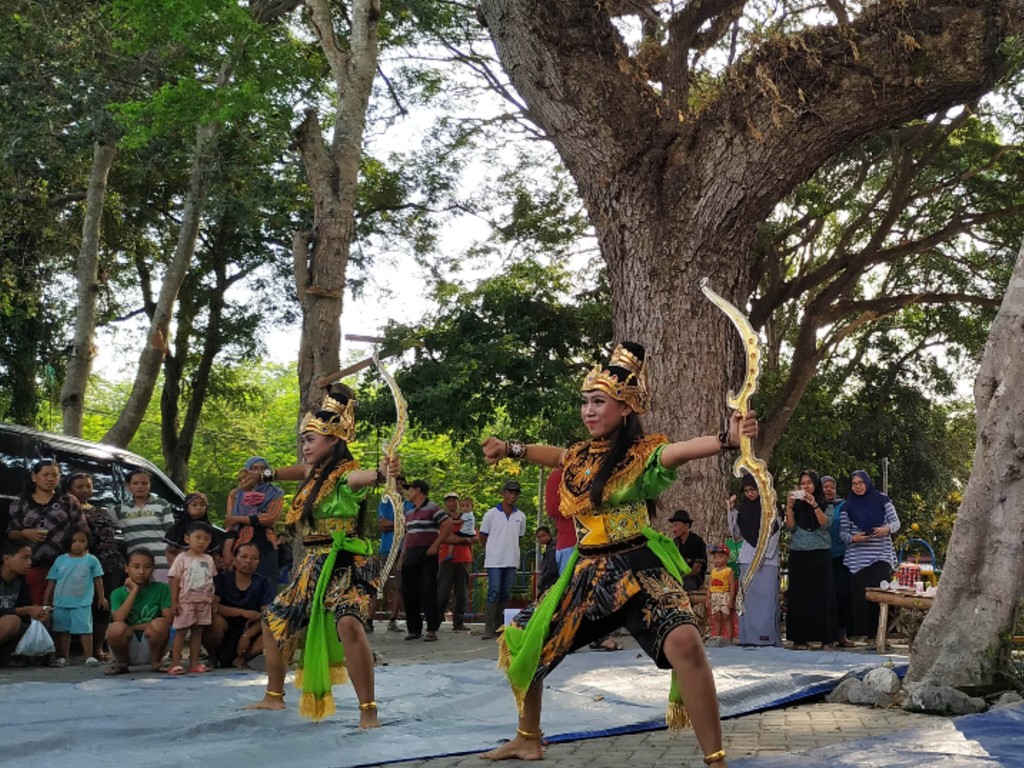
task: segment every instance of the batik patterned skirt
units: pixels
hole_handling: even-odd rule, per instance
[[[685,624],[698,625],[685,589],[666,569],[656,554],[644,544],[628,551],[609,554],[586,554],[581,551],[572,576],[553,617],[533,682],[539,682],[557,666],[568,653],[606,636],[616,629],[625,627],[660,669],[672,667],[663,652],[664,641],[674,629]],[[521,628],[526,626],[536,607],[535,602],[516,616],[512,623]]]
[[[298,567],[294,569],[292,581],[264,611],[264,618],[280,648],[294,642],[308,625],[317,583],[328,556],[330,545],[307,545],[306,553]],[[372,595],[376,594],[379,581],[379,562],[376,558],[357,555],[342,551],[337,553],[332,576],[324,597],[324,608],[334,616],[335,622],[346,616],[353,616],[363,622],[368,621]]]

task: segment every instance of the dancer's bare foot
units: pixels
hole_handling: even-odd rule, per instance
[[[360,710],[360,718],[359,729],[368,729],[379,728],[380,725],[376,708]]]
[[[249,710],[284,710],[285,708],[283,697],[279,696],[276,697],[267,695],[262,700],[245,706],[244,709]]]
[[[518,734],[514,739],[493,750],[480,755],[481,759],[495,761],[509,759],[540,760],[544,757],[541,741],[537,739],[526,739]]]

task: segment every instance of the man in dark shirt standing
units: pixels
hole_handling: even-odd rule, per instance
[[[542,594],[558,580],[559,572],[556,557],[555,543],[547,526],[538,526],[536,533],[536,540],[539,548],[543,548],[538,575],[538,595]]]
[[[407,499],[415,507],[405,512],[406,524],[402,570],[402,591],[406,610],[407,640],[420,639],[423,629],[423,613],[426,618],[426,630],[425,641],[436,641],[441,618],[437,602],[438,584],[438,549],[456,527],[442,508],[428,499],[429,487],[425,481],[416,480],[408,485]]]
[[[681,509],[675,512],[669,520],[673,527],[674,540],[681,555],[691,569],[690,574],[684,578],[683,587],[688,591],[693,591],[702,587],[705,578],[707,559],[707,548],[703,539],[691,530],[693,520],[688,511]]]

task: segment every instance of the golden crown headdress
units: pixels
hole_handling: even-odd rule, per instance
[[[300,423],[299,433],[312,432],[326,436],[334,436],[340,438],[350,443],[355,438],[355,415],[354,410],[355,400],[350,398],[344,404],[330,395],[326,395],[317,411],[307,412]],[[331,414],[323,418],[319,415],[325,412]]]
[[[585,377],[581,391],[602,391],[614,399],[626,403],[638,414],[646,413],[650,406],[650,395],[648,387],[645,361],[619,343],[614,351],[607,366],[597,365]],[[617,374],[612,372],[610,368],[620,368],[628,372],[622,381]]]

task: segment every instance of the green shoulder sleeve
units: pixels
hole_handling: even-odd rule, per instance
[[[661,454],[667,443],[659,444],[647,459],[643,473],[638,480],[634,488],[637,497],[643,499],[652,499],[657,497],[678,479],[678,470],[665,468],[660,461]]]

